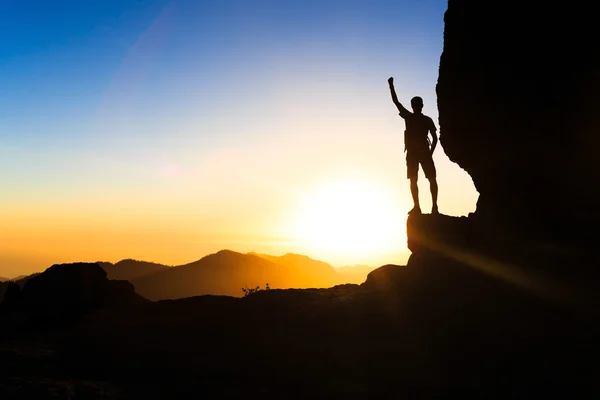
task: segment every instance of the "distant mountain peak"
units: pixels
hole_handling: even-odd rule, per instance
[[[211,254],[213,256],[217,255],[222,256],[242,256],[245,254],[228,249],[222,249],[215,253]]]

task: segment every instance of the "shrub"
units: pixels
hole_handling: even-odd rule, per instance
[[[254,288],[247,288],[249,287],[242,288],[243,293],[244,293],[243,297],[246,297],[259,291],[263,290],[263,289],[260,288],[260,286],[258,286]],[[266,282],[266,287],[264,290],[270,290],[269,284],[267,283]]]

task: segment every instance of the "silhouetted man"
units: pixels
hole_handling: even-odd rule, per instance
[[[432,214],[438,214],[438,209],[437,202],[438,188],[436,178],[436,171],[432,157],[434,151],[438,140],[434,123],[431,118],[422,114],[423,102],[422,97],[414,97],[411,99],[412,113],[405,108],[398,100],[393,83],[393,77],[389,77],[388,81],[392,99],[399,111],[399,115],[405,120],[406,129],[404,133],[405,146],[407,169],[407,177],[410,181],[410,187],[414,205],[413,209],[408,212],[421,214],[418,192],[418,177],[419,163],[422,166],[425,176],[429,180],[432,199]],[[429,133],[431,133],[433,139],[430,148]]]

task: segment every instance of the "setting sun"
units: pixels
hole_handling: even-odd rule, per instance
[[[346,180],[332,183],[317,189],[305,197],[295,227],[297,238],[307,246],[334,259],[343,255],[359,258],[367,258],[400,246],[405,243],[405,231],[399,211],[407,207],[402,204],[395,204],[393,193],[375,184],[360,180]]]

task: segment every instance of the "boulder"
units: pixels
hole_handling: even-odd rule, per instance
[[[132,284],[126,281],[116,281],[108,280],[106,273],[97,263],[74,263],[68,264],[53,265],[42,273],[30,279],[21,290],[15,283],[9,286],[2,307],[4,313],[16,313],[29,316],[34,323],[57,324],[76,320],[88,313],[100,309],[110,307],[119,307],[143,303],[148,301],[136,294]]]

